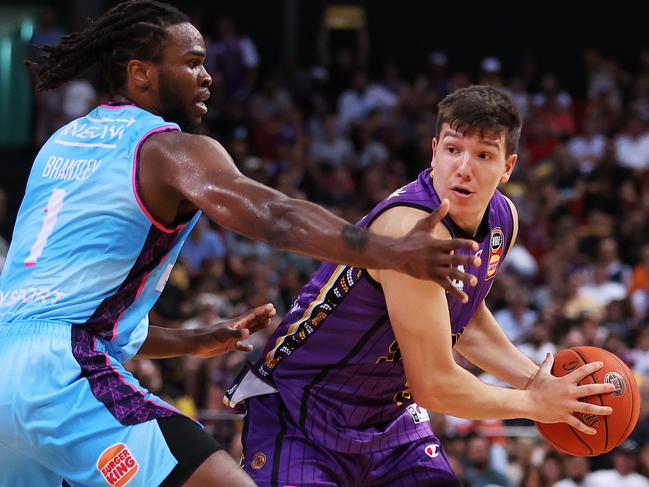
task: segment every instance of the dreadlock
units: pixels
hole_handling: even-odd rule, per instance
[[[166,38],[165,27],[190,21],[187,16],[174,7],[154,0],[130,0],[117,5],[100,16],[83,31],[65,35],[57,44],[50,46],[37,46],[44,54],[44,60],[40,63],[25,61],[26,65],[35,71],[38,78],[36,87],[39,92],[56,88],[68,81],[74,79],[83,71],[96,62],[100,64],[112,95],[123,91],[126,78],[126,67],[131,58],[157,62],[163,60],[161,47]]]

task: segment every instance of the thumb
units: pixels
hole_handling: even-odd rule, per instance
[[[434,229],[438,223],[440,223],[442,219],[446,217],[449,211],[450,205],[448,199],[443,199],[438,208],[434,211],[431,214],[427,219],[431,229]]]
[[[546,357],[541,365],[540,370],[544,373],[550,374],[551,376],[551,372],[554,360],[554,357],[552,353],[548,353],[547,352]]]

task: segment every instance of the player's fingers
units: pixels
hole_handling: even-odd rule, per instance
[[[448,199],[443,199],[439,207],[435,210],[425,219],[431,229],[435,228],[435,227],[448,213],[450,206]]]
[[[586,414],[602,416],[610,415],[613,411],[611,407],[592,404],[587,402],[577,401],[576,402],[573,407],[575,412],[578,412]]]
[[[607,394],[613,391],[616,387],[612,384],[606,383],[603,384],[600,383],[596,384],[591,384],[581,385],[577,387],[578,398],[594,395],[603,394]]]
[[[262,320],[262,319],[257,320],[255,323],[250,325],[248,329],[249,329],[251,334],[258,332],[258,331],[267,327],[272,323],[272,319],[273,318],[269,317]]]
[[[579,420],[573,415],[569,415],[565,422],[577,430],[589,435],[595,435],[597,431],[593,428],[588,426]]]
[[[237,341],[237,343],[236,347],[238,351],[247,352],[249,352],[253,350],[253,346],[249,344],[245,344],[240,341]]]
[[[452,280],[462,281],[474,287],[477,283],[477,278],[473,275],[460,270],[456,268],[450,268],[448,272],[448,277]]]
[[[274,307],[271,303],[267,303],[267,304],[256,307],[246,312],[234,319],[233,327],[238,328],[245,328],[251,323],[261,318],[264,319],[271,317],[275,315],[276,311]]]
[[[574,370],[565,376],[569,378],[572,382],[577,383],[586,377],[592,374],[598,370],[603,366],[603,362],[599,361],[595,361],[584,365]]]
[[[478,267],[481,263],[481,259],[474,255],[455,253],[447,255],[449,256],[442,259],[439,259],[440,264],[446,264],[456,266],[473,266]],[[455,242],[452,240],[448,242]]]
[[[450,250],[467,250],[478,251],[479,247],[478,243],[472,240],[456,238],[449,240],[448,241],[447,245]]]
[[[465,303],[468,301],[468,297],[466,293],[455,287],[451,281],[447,278],[436,279],[436,281],[450,294],[460,301],[460,302]]]

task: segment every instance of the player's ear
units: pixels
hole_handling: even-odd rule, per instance
[[[436,164],[436,157],[437,141],[435,137],[432,139],[431,145],[432,151],[431,167],[434,168]]]
[[[154,67],[152,63],[136,59],[131,59],[128,63],[126,68],[127,72],[127,79],[131,80],[136,85],[141,88],[147,88],[151,86],[156,75]]]
[[[510,178],[517,161],[518,155],[516,154],[512,154],[507,157],[505,164],[505,173],[501,176],[500,183],[503,184],[509,181]]]

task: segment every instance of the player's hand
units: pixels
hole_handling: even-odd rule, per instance
[[[614,389],[613,383],[578,385],[581,380],[603,367],[603,362],[594,362],[586,364],[561,377],[555,377],[551,373],[554,358],[552,354],[548,354],[537,374],[531,382],[527,389],[531,395],[531,403],[534,410],[531,419],[543,423],[555,423],[564,422],[584,433],[592,435],[596,434],[596,430],[588,426],[580,420],[581,414],[574,415],[573,413],[581,413],[589,415],[605,416],[611,414],[612,408],[605,406],[599,406],[578,400],[591,395],[611,393]]]
[[[472,286],[477,285],[477,278],[470,274],[459,270],[457,266],[480,266],[480,259],[474,255],[458,254],[454,252],[461,249],[476,252],[479,247],[475,241],[464,239],[438,239],[433,236],[433,230],[448,213],[449,209],[449,201],[445,198],[438,208],[428,216],[419,221],[408,234],[399,239],[397,256],[401,265],[398,269],[416,278],[433,280],[439,284],[449,293],[465,303],[468,299],[467,295],[453,285],[453,280],[461,281]]]
[[[193,355],[200,357],[212,357],[233,350],[248,352],[254,348],[250,345],[243,343],[250,335],[268,326],[272,318],[277,312],[272,304],[267,304],[252,309],[233,319],[220,322],[210,326],[199,329],[195,337],[196,343],[196,351]]]

